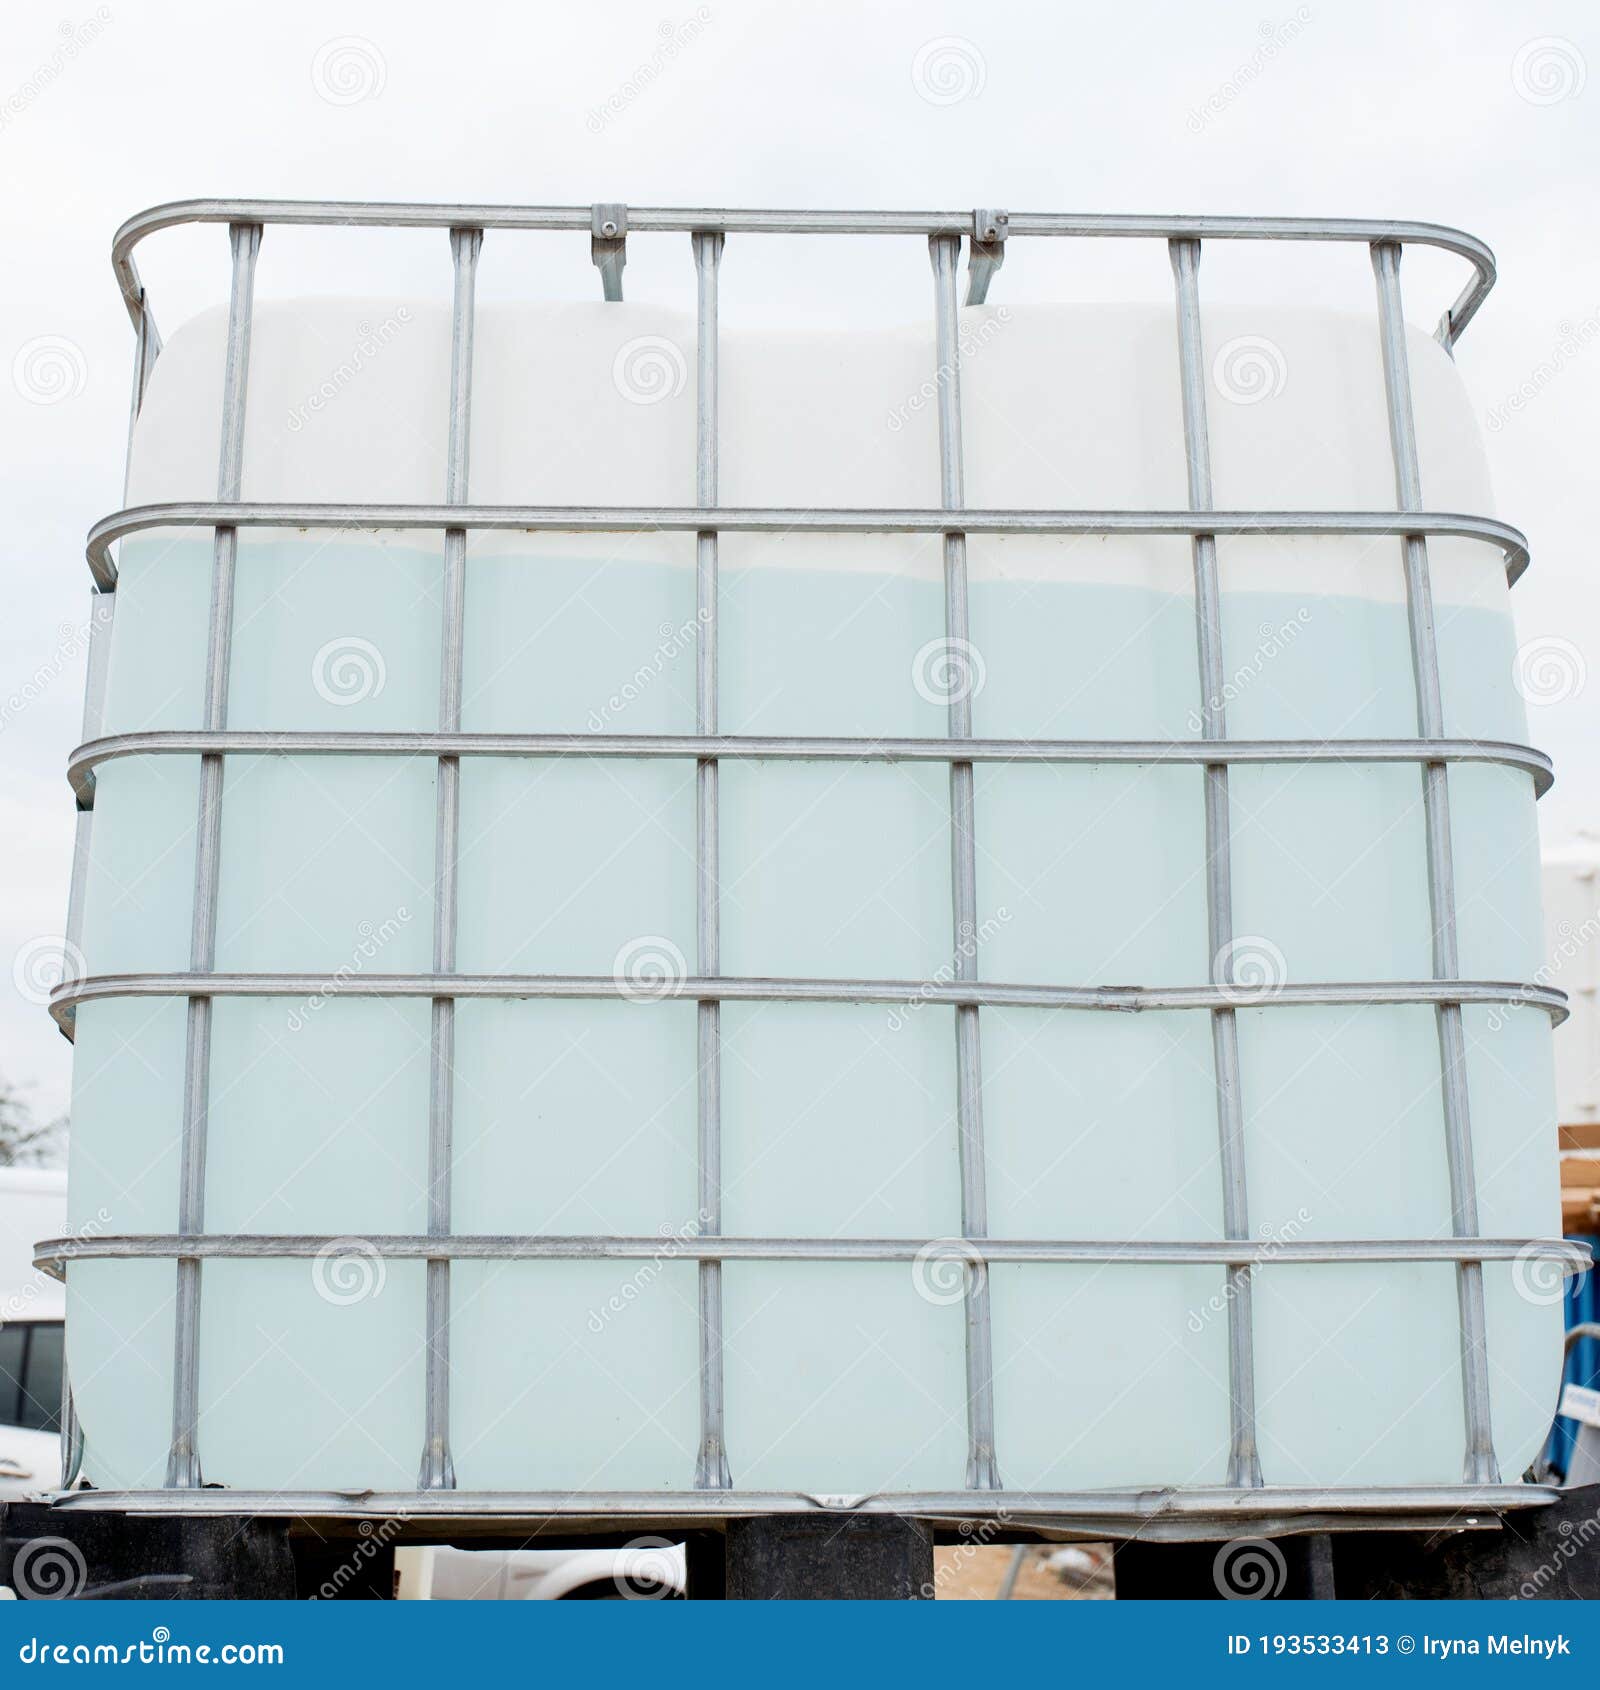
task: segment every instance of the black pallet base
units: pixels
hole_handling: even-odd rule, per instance
[[[1118,1599],[1236,1599],[1242,1596],[1287,1599],[1600,1599],[1600,1487],[1574,1487],[1552,1506],[1506,1514],[1500,1530],[1463,1529],[1422,1533],[1384,1531],[1319,1533],[1265,1540],[1241,1538],[1226,1543],[1156,1544],[1134,1540],[1117,1545],[1113,1554]]]
[[[1121,1542],[1115,1548],[1116,1595],[1122,1600],[1260,1598],[1290,1599],[1499,1598],[1600,1600],[1600,1489],[1599,1485],[1567,1491],[1554,1506],[1507,1515],[1500,1530],[1339,1532],[1187,1543]],[[293,1522],[234,1515],[160,1517],[0,1503],[0,1581],[24,1599],[387,1599],[394,1594],[394,1545],[352,1520]],[[690,1599],[926,1599],[934,1596],[934,1543],[964,1541],[912,1518],[841,1513],[755,1517],[663,1534],[685,1540]],[[603,1545],[607,1537],[539,1535],[540,1547]],[[532,1540],[520,1534],[492,1540],[506,1549]],[[461,1546],[490,1542],[478,1533]]]

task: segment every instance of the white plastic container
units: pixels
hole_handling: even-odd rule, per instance
[[[685,1002],[463,1001],[457,1006],[455,1231],[660,1235],[656,1262],[456,1262],[451,1274],[451,1444],[462,1489],[688,1490],[698,1442],[696,1266],[672,1243],[696,1230],[695,1009]],[[406,1235],[426,1230],[429,1003],[361,998],[360,975],[431,968],[435,760],[229,756],[223,804],[217,967],[326,974],[330,989],[309,999],[216,1000],[205,1213],[212,1231]],[[723,1226],[729,1234],[947,1239],[961,1231],[951,1008],[766,1003],[724,1007]],[[959,1489],[966,1457],[962,1300],[901,1263],[735,1262],[723,1268],[728,1453],[738,1488],[840,1494]],[[991,1236],[1208,1241],[1224,1236],[1209,1013],[981,1012]],[[992,1268],[998,1466],[1016,1491],[1224,1484],[1229,1450],[1228,1299],[1222,1267],[1029,1263]],[[977,770],[979,976],[1019,984],[1203,984],[1209,977],[1200,768],[1008,764]],[[204,1265],[199,1440],[206,1481],[248,1488],[412,1490],[423,1440],[423,1263],[388,1260],[347,1285],[302,1259]],[[723,972],[936,981],[950,977],[948,776],[940,765],[738,762],[722,768]],[[460,970],[609,975],[630,949],[695,956],[693,763],[468,758],[462,762]],[[1449,1237],[1451,1220],[1433,1010],[1262,1006],[1238,1012],[1251,1230],[1264,1241]],[[694,537],[512,534],[468,542],[464,728],[472,731],[694,732]],[[1267,1263],[1255,1273],[1255,1368],[1262,1469],[1269,1485],[1458,1484],[1464,1431],[1453,1265]],[[1189,540],[970,538],[977,735],[1137,739],[1200,734]],[[929,662],[945,629],[939,540],[799,534],[721,539],[721,731],[943,736],[946,703]],[[696,485],[693,323],[652,307],[479,308],[469,491],[479,503],[686,505]],[[969,506],[1181,509],[1189,503],[1171,311],[1009,306],[962,313]],[[229,727],[432,730],[439,691],[441,536],[240,531]],[[1326,764],[1233,771],[1234,932],[1289,982],[1422,980],[1433,971],[1418,767]],[[262,303],[253,326],[244,498],[424,502],[443,496],[449,321],[412,301]],[[722,337],[721,500],[727,505],[925,507],[940,503],[931,329]],[[1363,738],[1417,732],[1398,540],[1253,538],[1219,541],[1231,736]],[[1395,504],[1378,346],[1368,318],[1212,309],[1204,316],[1217,508],[1383,509]],[[175,1231],[186,1003],[155,998],[85,1003],[77,1013],[72,1219],[109,1208],[116,1233]],[[188,967],[198,760],[129,756],[100,767],[82,939],[92,974]],[[71,1361],[90,1477],[103,1488],[161,1485],[172,1423],[173,1265],[82,1261],[69,1269]],[[1529,1238],[1559,1231],[1550,1024],[1538,1006],[1464,1012],[1482,1233]],[[212,542],[199,530],[146,533],[123,546],[103,731],[199,726]],[[1542,964],[1535,798],[1526,773],[1477,764],[1450,770],[1463,976],[1526,982]],[[1491,545],[1431,543],[1447,734],[1525,742],[1503,561]],[[224,320],[213,313],[174,334],[156,368],[135,441],[130,504],[214,497]],[[1502,1261],[1485,1267],[1494,1437],[1501,1472],[1517,1475],[1546,1437],[1561,1363],[1561,1312]],[[1456,372],[1435,342],[1413,334],[1410,349],[1427,508],[1488,513],[1484,454]],[[1264,397],[1224,357],[1244,343],[1273,365]]]

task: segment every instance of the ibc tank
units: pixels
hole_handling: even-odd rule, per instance
[[[707,542],[696,531],[467,531],[458,573],[442,528],[362,525],[237,527],[224,714],[207,697],[213,530],[173,521],[122,540],[93,739],[139,735],[77,765],[91,810],[76,927],[88,975],[57,1006],[76,1032],[70,1218],[164,1251],[68,1250],[70,1372],[93,1484],[133,1492],[186,1481],[295,1494],[454,1485],[464,1493],[659,1493],[704,1488],[850,1498],[943,1494],[998,1479],[1023,1513],[1087,1490],[1452,1486],[1518,1476],[1547,1436],[1561,1365],[1560,1265],[1531,1241],[1559,1230],[1550,994],[1531,989],[1542,960],[1535,798],[1502,547],[1461,533],[1427,542],[1444,739],[1494,744],[1446,769],[1461,980],[1464,1076],[1476,1190],[1492,1465],[1472,1466],[1461,1330],[1479,1270],[1458,1267],[1438,999],[1404,989],[1436,977],[1424,779],[1414,754],[1238,759],[1219,782],[1193,748],[1218,723],[1235,742],[1411,742],[1420,730],[1401,530],[1338,535],[1227,530],[1214,543],[1222,696],[1205,696],[1192,533],[968,533],[966,630],[946,622],[949,551],[937,532],[721,531],[714,550],[715,692],[703,695]],[[949,304],[942,347],[933,310],[898,331],[722,332],[712,413],[721,456],[707,482],[696,317],[645,304],[479,305],[452,372],[452,312],[406,296],[261,301],[250,319],[239,497],[251,503],[623,507],[1024,511],[1393,512],[1397,502],[1381,342],[1371,315],[1207,305],[1185,369],[1171,307]],[[181,326],[155,363],[132,442],[129,506],[216,497],[230,314],[222,308]],[[1474,416],[1447,351],[1419,331],[1405,335],[1426,511],[1489,513],[1489,478]],[[1047,759],[1016,745],[973,757],[971,907],[952,840],[952,757],[706,753],[708,732],[776,740],[1151,742],[1167,750]],[[191,1048],[201,728],[227,726],[219,821],[208,1066]],[[479,743],[440,761],[442,634],[460,583],[462,735],[690,736],[674,757]],[[439,779],[459,783],[454,957],[437,951]],[[716,784],[720,955],[708,961],[697,853],[708,773]],[[709,1028],[696,978],[884,983],[893,989],[730,993]],[[184,1366],[184,1322],[193,1323],[195,1467],[169,1463]],[[185,1072],[202,1101],[203,1161],[184,1197]],[[1229,922],[1208,848],[1208,784],[1227,824]],[[708,1332],[719,1364],[726,1472],[707,1442]],[[429,990],[392,981],[467,976],[443,1036]],[[429,1099],[453,1075],[446,1181]],[[716,1143],[707,1146],[706,1038],[720,1051]],[[224,1242],[175,1271],[184,1226]],[[330,750],[272,738],[318,732],[375,736]],[[1209,422],[1210,486],[1196,476],[1196,411]],[[423,1245],[467,1240],[440,1272]],[[950,478],[955,411],[965,487]]]

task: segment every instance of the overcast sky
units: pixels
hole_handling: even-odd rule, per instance
[[[1513,597],[1522,641],[1553,641],[1556,700],[1531,711],[1533,740],[1557,757],[1558,783],[1541,808],[1547,842],[1600,820],[1600,672],[1592,508],[1600,375],[1600,235],[1595,214],[1600,102],[1600,18],[1579,0],[1394,5],[1380,0],[1169,0],[1113,6],[653,0],[572,5],[294,0],[243,9],[201,0],[7,0],[0,12],[0,181],[7,252],[0,274],[0,475],[5,481],[5,615],[0,618],[0,964],[63,929],[74,817],[63,774],[81,713],[86,528],[119,504],[132,336],[107,263],[113,229],[135,209],[195,195],[590,204],[870,207],[1390,216],[1453,223],[1490,242],[1502,279],[1457,354],[1488,436],[1497,512],[1529,533],[1535,564]],[[927,308],[926,260],[914,252],[847,269],[838,243],[790,243],[725,266],[726,320],[780,312],[855,321],[906,318]],[[420,291],[443,292],[449,271],[442,237],[268,234],[259,297],[379,285],[404,263]],[[1294,294],[1370,309],[1371,277],[1361,249],[1252,250],[1207,257],[1207,296],[1272,301]],[[1077,243],[1039,243],[996,284],[1015,298],[1171,297],[1159,242],[1104,254]],[[0,965],[0,1072],[45,1112],[65,1106],[69,1051],[41,1009]],[[209,229],[157,237],[140,257],[165,332],[226,293],[226,233]],[[585,240],[550,238],[483,276],[487,297],[537,288],[557,298],[594,297]],[[630,294],[691,299],[686,240],[630,243]],[[1460,265],[1408,261],[1408,311],[1429,327],[1464,279]]]

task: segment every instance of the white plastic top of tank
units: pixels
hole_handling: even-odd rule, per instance
[[[1175,326],[1170,308],[1113,304],[974,306],[960,313],[967,505],[974,508],[1179,510],[1188,507]],[[692,317],[648,304],[484,305],[476,317],[469,483],[474,504],[692,505],[695,500],[695,331]],[[414,503],[442,500],[449,404],[449,314],[437,305],[373,296],[258,302],[253,319],[243,477],[245,500]],[[870,508],[939,506],[936,361],[931,323],[884,331],[725,331],[720,338],[720,494],[723,505]],[[1396,504],[1380,354],[1373,317],[1317,309],[1214,306],[1203,315],[1216,509],[1393,510]],[[161,354],[144,405],[132,454],[130,504],[215,497],[226,314],[213,309],[179,328]],[[1493,515],[1482,437],[1454,363],[1431,337],[1413,328],[1408,338],[1425,508]],[[1404,596],[1393,544],[1280,538],[1232,544],[1226,587],[1325,590],[1336,550],[1338,590],[1393,603]],[[1105,579],[1188,578],[1186,541],[1024,538],[984,542],[982,568],[1003,576],[1052,576],[1069,555],[1074,580],[1095,579],[1095,551],[1105,552]],[[1500,601],[1504,565],[1493,546],[1441,540],[1432,549],[1435,598],[1442,603]],[[940,548],[922,543],[887,548],[877,540],[871,565],[938,574]],[[806,549],[807,568],[853,568],[865,550],[844,540]],[[786,561],[782,537],[741,536],[739,562]],[[529,549],[525,535],[474,535],[476,553]],[[669,548],[692,568],[693,546]]]

